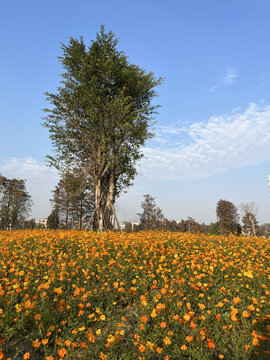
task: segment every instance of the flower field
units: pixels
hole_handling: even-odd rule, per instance
[[[0,231],[0,359],[106,359],[110,360],[131,359],[196,359],[200,360],[215,359],[269,359],[269,346],[269,269],[269,239],[228,236],[208,236],[199,234],[160,232],[156,231],[127,234],[108,232],[100,234],[93,232],[33,230],[29,231]]]

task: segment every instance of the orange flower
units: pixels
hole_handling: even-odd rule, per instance
[[[208,348],[213,349],[215,346],[214,342],[209,339],[207,339],[208,344]]]
[[[160,325],[161,328],[165,328],[166,327],[166,323],[165,322],[161,322]]]
[[[63,358],[67,353],[66,349],[64,348],[62,348],[58,350],[58,354],[60,358]]]
[[[180,349],[183,351],[184,351],[188,348],[187,347],[184,343],[184,345],[182,345]]]
[[[34,340],[36,341],[33,341],[32,345],[34,346],[32,347],[38,348],[40,346],[41,342],[40,343],[38,339]]]
[[[187,336],[186,339],[187,342],[192,342],[193,340],[193,336]]]
[[[242,314],[242,315],[244,318],[248,318],[250,315],[251,314],[247,311],[243,311]]]
[[[39,314],[35,314],[34,317],[35,320],[40,320],[41,319],[41,315]]]
[[[102,351],[99,356],[100,359],[102,360],[106,360],[107,359],[107,355],[105,355]]]
[[[165,345],[167,345],[171,344],[171,341],[169,337],[165,337],[164,342]]]
[[[148,316],[142,316],[141,319],[142,322],[147,322],[148,320]]]
[[[145,350],[145,346],[144,345],[140,345],[139,347],[139,351],[142,352],[146,351]]]
[[[241,302],[241,299],[239,297],[235,297],[233,300],[234,304],[237,304]]]
[[[165,304],[161,303],[158,303],[156,307],[158,309],[165,309]]]
[[[95,337],[91,329],[89,327],[88,329],[88,340],[90,343],[94,343],[95,341]]]
[[[193,321],[192,320],[190,324],[190,328],[191,328],[195,329],[197,326]]]
[[[30,353],[28,352],[24,354],[23,359],[26,360],[24,359],[29,359],[30,357]]]

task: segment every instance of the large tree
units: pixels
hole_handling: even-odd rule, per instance
[[[223,233],[237,232],[238,230],[238,221],[239,217],[236,206],[233,203],[229,201],[220,199],[217,204],[216,211],[217,218],[219,222],[221,231]]]
[[[135,164],[142,156],[141,148],[152,135],[150,129],[152,122],[152,117],[156,110],[157,106],[152,105],[152,100],[156,93],[154,88],[163,81],[154,77],[153,73],[148,73],[137,66],[129,63],[125,54],[117,49],[118,40],[111,31],[106,33],[102,25],[100,31],[87,49],[82,38],[78,39],[71,38],[67,45],[62,45],[63,56],[59,58],[65,71],[62,75],[62,85],[55,94],[47,93],[46,98],[51,105],[51,109],[46,109],[44,124],[49,129],[51,140],[56,151],[54,156],[50,156],[50,163],[59,169],[66,166],[74,166],[83,169],[86,177],[91,177],[95,187],[95,225],[101,232],[108,227],[116,198],[124,187],[130,186],[136,174]]]
[[[31,197],[27,191],[25,185],[25,181],[21,179],[9,179],[5,177],[0,175],[0,228],[5,229],[15,229],[22,228],[31,208],[32,202]]]

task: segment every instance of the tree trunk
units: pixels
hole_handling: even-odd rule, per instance
[[[253,217],[252,215],[249,215],[249,219],[251,224],[252,230],[254,237],[256,235],[256,231]]]
[[[95,190],[95,205],[96,211],[97,227],[100,232],[101,232],[104,230],[104,226],[103,215],[102,206],[101,201],[102,203],[101,194],[102,189],[101,185],[101,181],[102,180],[98,179]]]
[[[66,214],[65,225],[66,229],[68,229],[68,225],[69,215],[69,203],[67,200],[66,205]]]
[[[114,177],[115,176],[111,175],[109,180],[108,189],[104,211],[105,219],[107,227],[110,228],[112,227],[112,220],[111,222],[112,214],[112,205],[114,202],[114,198],[115,186]]]

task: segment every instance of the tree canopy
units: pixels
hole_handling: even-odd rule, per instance
[[[237,232],[238,232],[238,221],[239,217],[236,206],[231,202],[229,201],[220,199],[217,204],[216,211],[217,217],[220,225],[221,231],[222,233]]]
[[[152,117],[158,106],[151,103],[156,94],[154,88],[162,82],[162,78],[156,78],[152,72],[148,73],[136,65],[129,63],[126,55],[117,49],[118,40],[112,32],[106,33],[102,25],[100,31],[87,49],[82,37],[78,39],[71,38],[67,45],[62,45],[63,54],[59,59],[64,69],[60,86],[55,94],[47,93],[45,98],[52,106],[45,110],[44,125],[48,128],[55,152],[54,156],[49,156],[50,164],[59,169],[67,167],[78,167],[84,170],[85,176],[91,178],[95,186],[95,225],[101,231],[108,227],[112,211],[112,205],[122,189],[131,185],[136,173],[135,163],[142,157],[141,148],[152,135],[151,131]]]
[[[21,179],[9,179],[5,177],[0,175],[0,228],[5,229],[18,229],[23,227],[26,217],[29,213],[31,208],[32,202],[31,197],[27,191],[25,185],[25,181]]]
[[[146,230],[155,229],[161,228],[164,218],[161,208],[157,207],[156,203],[155,202],[155,198],[149,195],[150,194],[145,194],[144,196],[144,200],[141,204],[141,206],[143,210],[142,214],[137,214],[140,215],[140,229]]]

